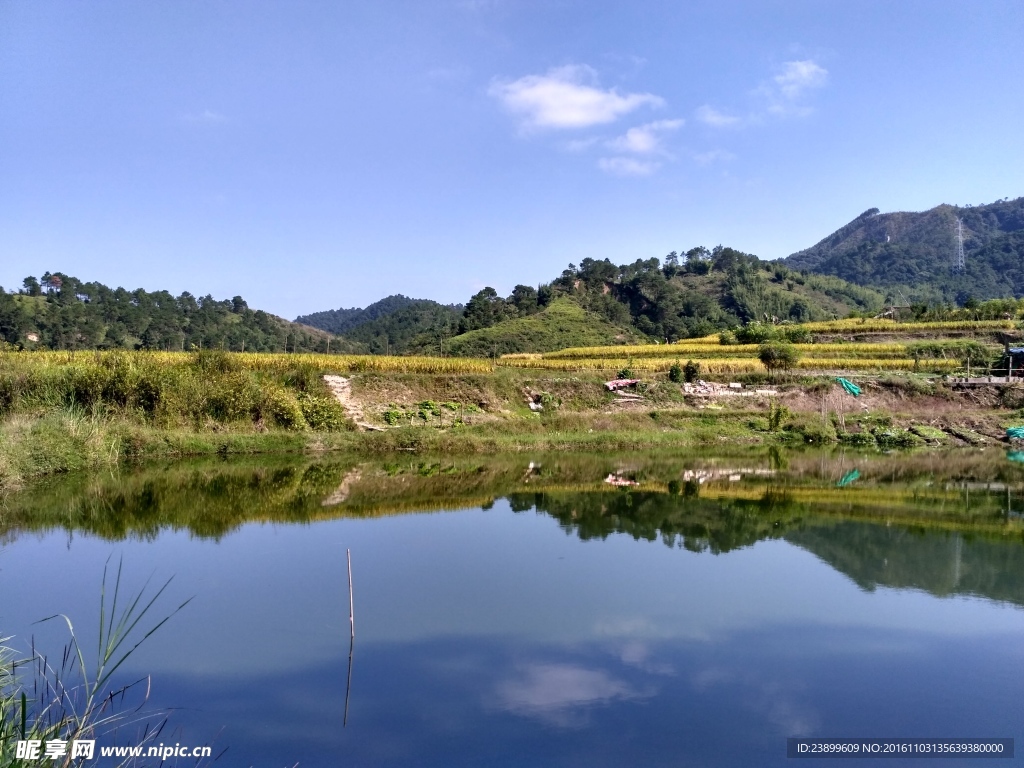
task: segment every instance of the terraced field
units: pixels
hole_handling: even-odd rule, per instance
[[[993,335],[1017,327],[1011,320],[898,323],[891,320],[855,318],[780,327],[777,332],[805,339],[822,339],[817,343],[798,343],[792,345],[798,357],[794,369],[809,371],[912,371],[949,373],[972,361],[975,371],[983,368],[999,356],[1001,349],[993,340]],[[625,368],[635,371],[654,372],[667,371],[677,362],[692,360],[699,363],[703,372],[712,375],[746,373],[765,370],[759,359],[760,344],[737,344],[730,334],[718,334],[671,344],[577,347],[540,354],[517,354],[502,356],[499,366],[548,370],[619,370]],[[836,335],[857,336],[875,334],[881,337],[878,342],[862,341],[838,343],[824,340]],[[960,334],[960,338],[943,338],[943,334]],[[894,337],[906,336],[904,341],[892,341]],[[922,334],[932,337],[922,341]]]

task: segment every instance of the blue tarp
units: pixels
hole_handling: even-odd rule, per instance
[[[844,475],[842,479],[837,482],[837,487],[845,487],[860,478],[860,474],[858,469],[853,469]]]
[[[855,397],[859,396],[861,393],[860,387],[845,378],[838,377],[836,381],[841,384],[844,390]]]

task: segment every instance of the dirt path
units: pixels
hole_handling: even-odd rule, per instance
[[[324,381],[344,410],[347,417],[353,421],[361,430],[374,431],[385,431],[380,427],[366,422],[362,409],[352,398],[350,380],[344,377],[336,375],[324,375]]]

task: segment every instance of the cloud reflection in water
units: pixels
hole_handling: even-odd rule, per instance
[[[496,702],[499,709],[519,715],[538,718],[550,724],[566,727],[579,726],[586,723],[585,709],[591,706],[608,704],[615,701],[640,699],[655,695],[653,690],[643,691],[601,670],[588,669],[579,665],[561,663],[528,664],[520,668],[516,677],[499,682],[496,688]]]

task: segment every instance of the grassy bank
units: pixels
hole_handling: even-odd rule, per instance
[[[362,359],[307,355],[248,355],[213,352],[195,353],[0,353],[0,488],[11,489],[36,476],[114,466],[126,462],[200,455],[348,451],[373,455],[409,453],[512,453],[520,451],[627,451],[701,445],[822,444],[837,442],[871,448],[985,444],[1001,440],[1006,426],[1023,418],[1021,389],[957,391],[934,376],[888,373],[855,375],[865,392],[856,400],[842,393],[831,377],[788,376],[773,382],[760,372],[732,376],[749,396],[735,396],[723,386],[716,394],[695,396],[661,372],[639,374],[643,380],[626,398],[606,390],[603,371],[565,371],[492,366],[485,361],[374,358],[372,367]],[[350,400],[341,403],[328,389],[322,376],[341,373],[350,378]],[[383,431],[359,432],[354,417]],[[755,394],[753,390],[770,386],[775,394]]]
[[[700,445],[759,444],[776,439],[772,436],[749,428],[742,413],[703,415],[681,412],[653,418],[647,413],[602,414],[598,413],[564,414],[545,420],[511,416],[491,419],[472,426],[405,425],[382,432],[322,432],[286,430],[246,430],[242,427],[199,430],[157,427],[110,416],[91,415],[80,410],[58,409],[39,416],[14,416],[0,424],[0,489],[13,489],[35,476],[114,467],[120,464],[186,456],[343,451],[376,456],[406,453],[466,454],[496,454],[526,451],[620,451]]]

